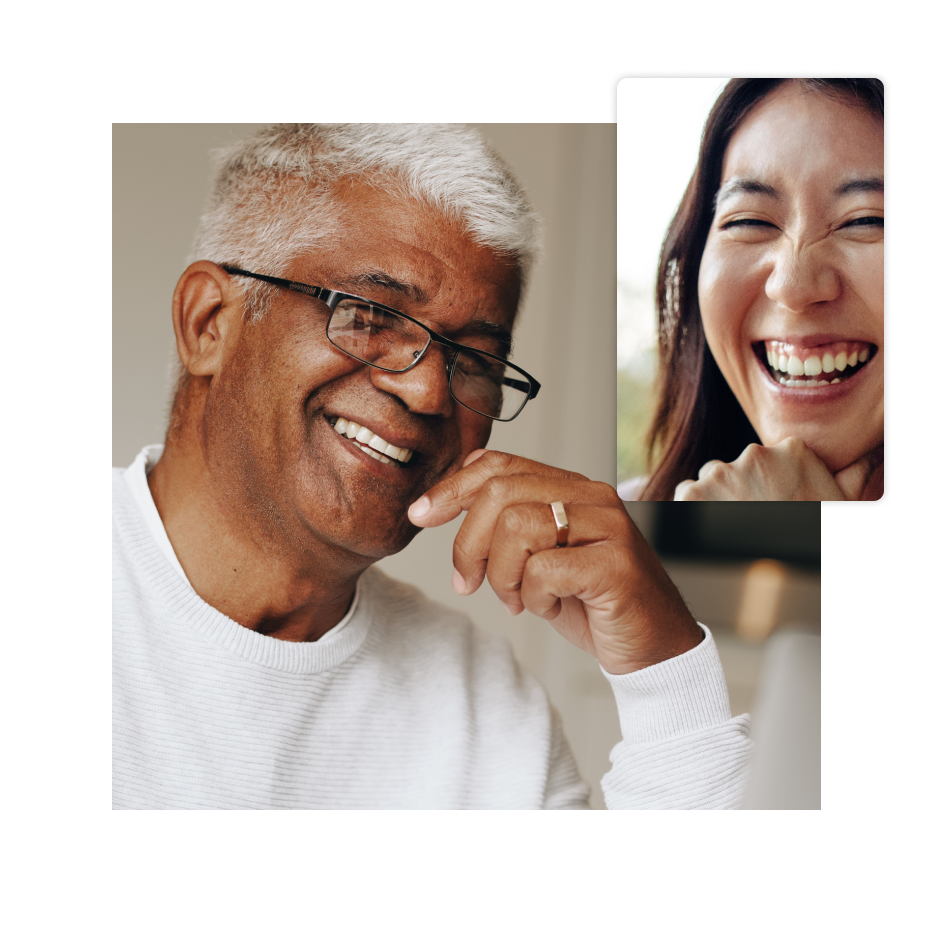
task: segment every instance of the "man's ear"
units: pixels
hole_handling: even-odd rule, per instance
[[[225,351],[235,343],[242,323],[242,309],[238,293],[229,274],[216,264],[208,261],[197,261],[188,267],[179,279],[173,297],[173,322],[180,361],[193,376],[213,376],[218,372]]]

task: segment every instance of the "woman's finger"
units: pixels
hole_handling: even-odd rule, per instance
[[[688,490],[694,485],[695,481],[691,480],[686,480],[679,483],[675,488],[673,500],[676,501],[684,501]]]
[[[718,465],[722,465],[724,462],[718,459],[714,459],[705,463],[700,469],[698,475],[698,480],[702,480],[714,470]]]

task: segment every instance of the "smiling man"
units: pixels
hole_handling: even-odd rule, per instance
[[[588,795],[543,690],[513,662],[506,645],[370,566],[407,545],[420,528],[442,524],[468,511],[454,546],[454,589],[471,594],[487,579],[510,614],[530,610],[600,662],[618,701],[623,732],[603,787],[610,807],[733,807],[739,805],[749,748],[746,718],[733,718],[711,634],[696,623],[611,487],[554,467],[485,449],[493,419],[511,420],[537,391],[538,382],[510,359],[512,328],[538,237],[535,218],[518,184],[476,132],[454,126],[282,125],[271,127],[227,151],[191,259],[174,292],[173,317],[181,370],[165,447],[147,447],[127,471],[114,471],[114,806],[121,808],[584,808]]]

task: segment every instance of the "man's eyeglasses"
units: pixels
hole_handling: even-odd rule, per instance
[[[221,265],[229,274],[249,277],[306,294],[325,303],[331,310],[326,333],[330,342],[349,356],[378,369],[399,373],[408,371],[421,362],[432,340],[454,352],[446,366],[451,396],[460,404],[477,413],[499,421],[510,421],[518,415],[528,400],[536,396],[541,386],[532,376],[498,356],[449,340],[408,315],[367,299],[345,293],[251,272],[228,265]]]

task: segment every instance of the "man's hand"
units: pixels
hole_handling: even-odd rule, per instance
[[[881,449],[874,451],[834,475],[816,455],[799,438],[789,438],[772,447],[750,444],[735,461],[728,464],[718,460],[709,461],[701,467],[697,480],[682,481],[675,489],[674,501],[832,501],[878,498],[882,490],[874,497],[865,496],[874,476],[881,479]]]
[[[686,652],[702,641],[703,634],[654,553],[628,515],[613,487],[576,474],[505,453],[479,450],[469,455],[462,470],[438,484],[409,508],[409,520],[421,527],[437,527],[468,511],[454,544],[454,588],[463,595],[475,592],[486,578],[509,614],[518,615],[524,608],[547,620],[568,640],[596,657],[605,670],[618,675],[631,672]],[[563,502],[569,525],[568,547],[557,548],[557,528],[549,503]]]

